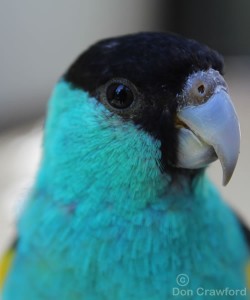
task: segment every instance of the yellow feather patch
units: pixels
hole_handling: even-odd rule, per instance
[[[9,270],[13,260],[15,251],[14,250],[12,247],[10,250],[6,252],[2,259],[1,261],[0,259],[0,290],[2,289],[3,285]]]
[[[250,291],[250,260],[247,265],[246,271],[247,277],[247,286]]]

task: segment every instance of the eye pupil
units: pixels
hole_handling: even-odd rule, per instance
[[[114,108],[121,109],[127,108],[131,105],[134,100],[134,96],[130,88],[125,85],[121,83],[113,83],[108,87],[107,92],[107,99],[110,105],[114,107]]]

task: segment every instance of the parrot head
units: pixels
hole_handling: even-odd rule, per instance
[[[223,76],[223,59],[217,52],[195,41],[172,34],[162,33],[140,33],[102,40],[95,44],[77,58],[64,75],[53,95],[49,110],[45,140],[46,156],[51,158],[50,166],[56,166],[55,160],[60,161],[57,173],[75,161],[73,172],[80,178],[84,167],[86,179],[92,168],[102,168],[102,172],[97,172],[91,182],[100,180],[110,172],[117,177],[124,171],[123,185],[126,181],[125,177],[138,176],[136,180],[164,173],[171,180],[180,177],[193,178],[202,173],[209,164],[219,159],[223,170],[223,184],[227,185],[235,168],[239,154],[240,134],[238,119],[229,95],[228,88]],[[66,180],[70,180],[70,176],[65,176]]]

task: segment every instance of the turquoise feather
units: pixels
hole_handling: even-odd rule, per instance
[[[109,111],[87,93],[71,87],[68,83],[62,81],[57,84],[50,101],[44,139],[44,153],[36,183],[19,224],[20,241],[15,259],[4,289],[3,300],[65,299],[104,300],[148,300],[183,299],[183,296],[173,296],[173,288],[196,290],[199,286],[208,289],[244,289],[246,285],[245,278],[245,269],[248,253],[238,222],[211,182],[203,175],[194,182],[192,188],[184,184],[180,186],[172,185],[168,175],[161,173],[159,166],[161,154],[159,142],[131,122],[126,122]],[[179,287],[175,278],[182,273],[188,274],[190,281],[186,287]],[[212,297],[194,295],[188,299],[216,299]],[[231,299],[244,299],[240,295]],[[228,299],[226,295],[217,299]]]

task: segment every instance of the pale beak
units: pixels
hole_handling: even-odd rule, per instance
[[[217,86],[213,93],[206,102],[199,105],[189,105],[180,109],[177,114],[177,118],[184,123],[184,127],[179,129],[179,142],[178,167],[194,169],[204,167],[218,158],[220,161],[223,171],[223,185],[226,185],[230,180],[236,166],[240,150],[240,127],[237,115],[234,107],[226,88],[223,86]]]

